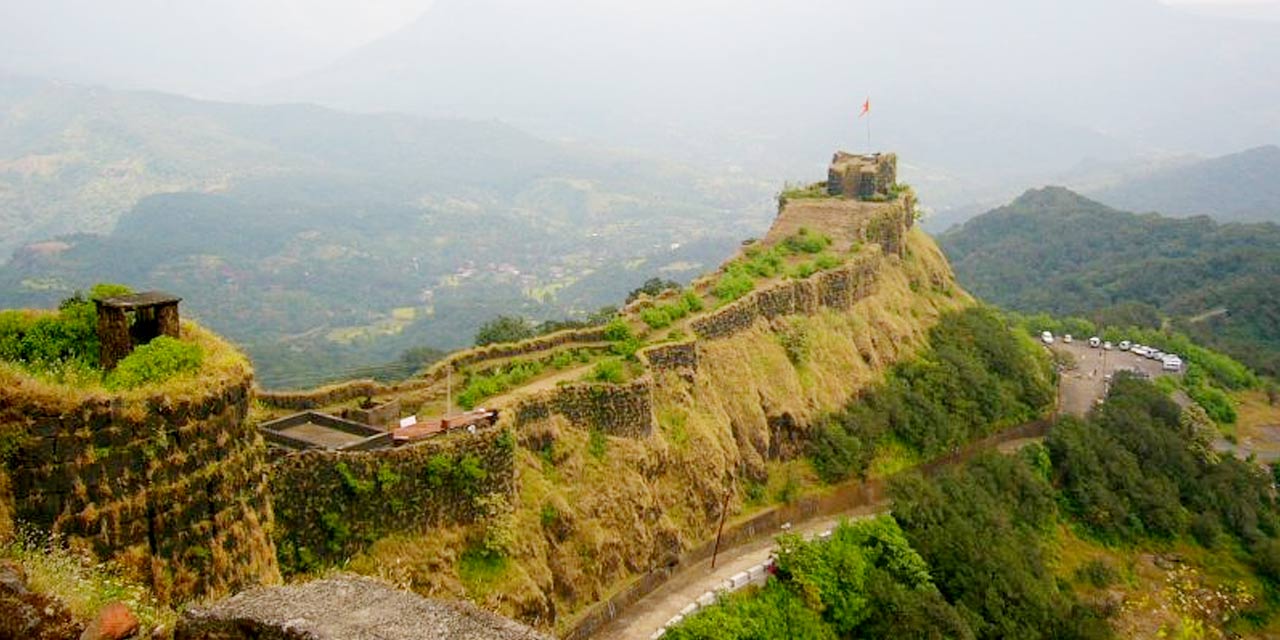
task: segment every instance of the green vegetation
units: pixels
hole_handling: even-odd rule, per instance
[[[1106,403],[1086,420],[1067,418],[1054,427],[1044,445],[1031,444],[1014,455],[987,453],[929,479],[914,473],[892,481],[893,517],[842,525],[829,541],[804,542],[793,536],[779,537],[778,574],[765,587],[738,593],[691,617],[666,635],[683,640],[710,638],[954,638],[1101,639],[1127,635],[1112,626],[1113,617],[1135,616],[1147,597],[1143,593],[1117,608],[1110,590],[1139,589],[1139,577],[1105,559],[1118,554],[1139,557],[1175,545],[1188,558],[1156,579],[1169,595],[1155,595],[1158,608],[1151,637],[1206,638],[1237,637],[1271,625],[1280,578],[1280,512],[1268,473],[1252,463],[1211,454],[1202,429],[1152,384],[1122,374],[1114,381]],[[1226,569],[1217,583],[1197,572],[1197,562],[1208,572],[1223,562],[1239,564],[1248,576]],[[1060,545],[1078,535],[1087,539],[1074,544],[1102,551],[1073,560]]]
[[[99,284],[92,289],[88,300],[80,292],[62,301],[56,314],[44,314],[25,311],[0,311],[0,359],[19,365],[32,373],[58,380],[69,380],[76,376],[88,377],[91,372],[99,369],[99,345],[97,333],[96,307],[93,301],[130,293],[126,286],[113,284]]]
[[[672,280],[654,277],[648,279],[639,287],[629,292],[625,300],[626,305],[632,302],[642,295],[647,295],[651,297],[655,297],[668,290],[678,290],[682,288],[679,283]]]
[[[954,637],[971,637],[958,612],[943,599],[932,583],[925,561],[914,551],[892,518],[880,518],[839,524],[829,540],[807,542],[795,534],[780,535],[776,578],[758,592],[736,595],[692,617],[665,636],[681,640],[720,638],[745,640],[847,638],[928,637],[929,632]],[[899,613],[896,620],[882,614],[886,609]]]
[[[1273,224],[1218,224],[1207,218],[1175,219],[1117,211],[1058,187],[1029,192],[1008,205],[985,214],[939,237],[961,283],[975,295],[994,304],[1024,312],[1045,312],[1060,316],[1085,316],[1105,326],[1135,325],[1158,330],[1168,318],[1173,328],[1199,343],[1221,351],[1265,374],[1280,375],[1280,295],[1280,227]],[[1176,353],[1191,355],[1173,344]]]
[[[809,276],[821,269],[834,268],[844,261],[834,254],[824,253],[832,244],[831,237],[802,228],[796,233],[768,249],[756,244],[745,248],[743,257],[726,264],[720,276],[712,287],[712,293],[723,303],[738,299],[753,290],[757,281],[784,275],[801,278]],[[798,262],[789,267],[789,258],[795,256],[804,257],[819,254],[814,261]]]
[[[149,637],[152,632],[162,627],[172,630],[179,616],[176,611],[157,602],[148,588],[126,577],[115,563],[103,562],[69,549],[61,539],[25,527],[8,540],[0,540],[0,561],[13,561],[22,567],[32,591],[55,597],[65,603],[72,615],[80,620],[91,620],[109,603],[123,601],[138,618],[141,629],[138,637]]]
[[[463,390],[456,399],[457,403],[465,409],[472,409],[485,399],[496,396],[523,385],[538,376],[549,371],[557,371],[588,362],[591,356],[589,351],[582,349],[560,351],[548,358],[522,360],[510,363],[487,372],[469,375]]]
[[[100,367],[100,346],[97,333],[97,316],[94,301],[131,293],[130,289],[122,285],[105,283],[94,286],[87,298],[79,293],[62,301],[56,313],[11,310],[0,312],[0,359],[17,366],[27,373],[50,382],[80,387],[102,386],[111,391],[129,390],[156,384],[200,369],[204,358],[203,349],[197,343],[162,336],[136,348],[131,354],[119,362],[114,370],[104,374]]]
[[[531,323],[525,319],[517,316],[502,315],[483,323],[477,331],[473,341],[475,346],[484,346],[497,343],[508,343],[517,342],[534,337],[536,333]]]
[[[627,374],[624,365],[619,359],[610,359],[602,360],[595,365],[590,375],[591,380],[598,382],[613,383],[620,383],[626,380]]]
[[[157,383],[179,375],[199,370],[204,356],[199,345],[182,341],[166,336],[159,336],[147,344],[139,346],[128,356],[119,362],[116,368],[107,375],[104,382],[106,387],[111,390],[130,389]]]
[[[677,301],[658,305],[641,310],[640,317],[648,326],[654,329],[664,328],[681,319],[691,314],[702,310],[705,306],[702,298],[693,291],[686,291]]]
[[[798,199],[805,199],[826,198],[831,197],[828,191],[828,185],[826,181],[821,181],[805,185],[795,185],[787,184],[783,189],[778,196],[779,207],[785,206],[788,201]]]
[[[1053,377],[1043,353],[1022,333],[1014,330],[991,308],[975,307],[945,315],[930,332],[929,348],[911,361],[897,365],[887,374],[885,382],[870,390],[843,411],[820,422],[809,456],[821,478],[831,483],[866,472],[874,455],[890,441],[904,445],[911,451],[931,457],[1012,424],[1028,421],[1042,415],[1054,400]]]

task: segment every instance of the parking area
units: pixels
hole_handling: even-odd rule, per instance
[[[1092,348],[1083,339],[1067,344],[1056,338],[1054,344],[1048,347],[1057,353],[1069,355],[1072,363],[1062,374],[1060,387],[1062,410],[1072,415],[1083,416],[1105,396],[1109,380],[1117,371],[1132,370],[1150,378],[1177,373],[1162,371],[1162,363],[1127,351]]]

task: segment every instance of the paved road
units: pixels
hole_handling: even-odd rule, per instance
[[[623,640],[647,640],[661,626],[702,594],[713,589],[727,578],[767,559],[775,546],[771,535],[765,535],[752,541],[721,551],[716,569],[712,570],[708,559],[683,568],[650,594],[628,607],[615,619],[595,633],[593,637]],[[1105,396],[1107,375],[1122,369],[1137,369],[1153,377],[1167,373],[1160,370],[1160,363],[1126,352],[1094,349],[1078,342],[1069,345],[1060,343],[1053,345],[1054,351],[1071,354],[1075,361],[1075,368],[1064,373],[1060,381],[1061,400],[1065,411],[1082,416]],[[794,531],[810,536],[830,529],[841,519],[864,516],[887,511],[889,504],[882,503],[840,514],[794,523]],[[1000,451],[1011,451],[1037,439],[1020,438],[999,444]]]

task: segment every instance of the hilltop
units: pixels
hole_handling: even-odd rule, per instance
[[[1111,206],[1139,212],[1156,211],[1164,215],[1177,217],[1208,215],[1222,222],[1280,222],[1280,183],[1275,178],[1280,172],[1280,146],[1266,145],[1228,155],[1164,169],[1091,192],[1090,197]]]
[[[1280,308],[1274,292],[1280,289],[1280,227],[1273,224],[1217,223],[1206,217],[1179,219],[1116,210],[1060,187],[1031,190],[1007,205],[984,214],[938,237],[962,284],[981,298],[1017,311],[1089,316],[1104,324],[1158,327],[1167,316],[1178,328],[1262,371],[1277,372],[1280,355]]]

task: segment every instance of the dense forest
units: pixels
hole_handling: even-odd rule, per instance
[[[988,302],[1019,311],[1084,316],[1102,325],[1160,326],[1166,319],[1199,342],[1225,352],[1263,373],[1280,373],[1280,257],[1280,226],[1269,224],[1219,224],[1207,218],[1171,219],[1152,214],[1138,215],[1115,210],[1061,188],[1031,190],[1007,206],[989,212],[938,237],[961,283],[972,293]]]
[[[1227,637],[1271,627],[1280,577],[1280,512],[1272,489],[1273,475],[1255,463],[1216,455],[1207,444],[1212,424],[1194,409],[1185,411],[1150,383],[1122,375],[1113,383],[1106,402],[1087,419],[1066,418],[1053,427],[1044,444],[1030,444],[1014,455],[986,454],[931,478],[912,473],[892,482],[893,515],[842,524],[828,540],[805,541],[793,535],[780,538],[776,576],[764,588],[730,596],[666,635],[680,640],[710,638],[998,638]]]

